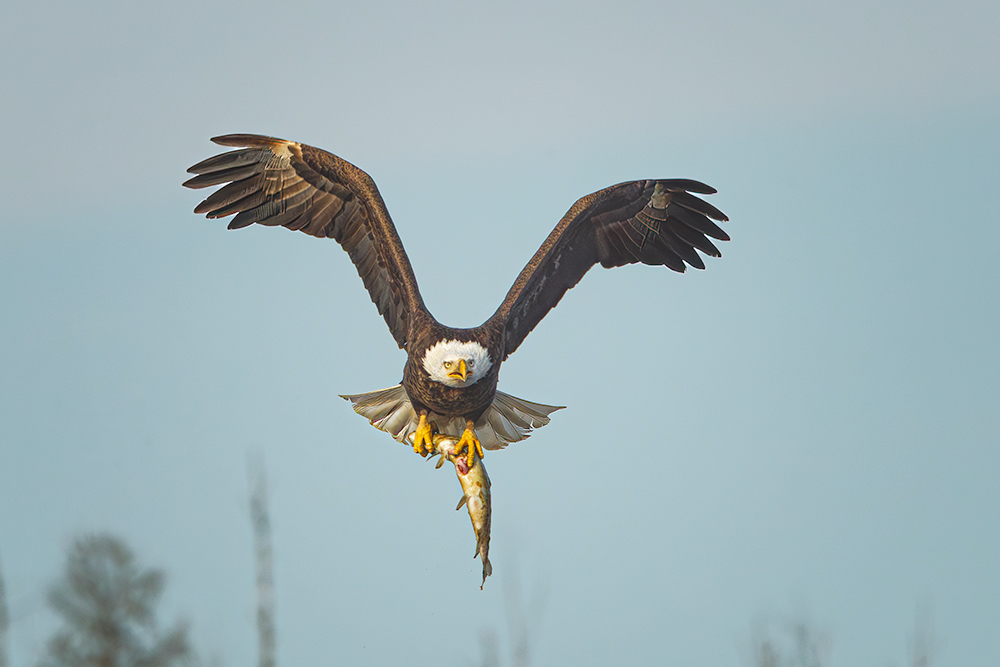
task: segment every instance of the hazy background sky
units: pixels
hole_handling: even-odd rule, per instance
[[[199,651],[234,666],[255,661],[253,566],[246,483],[246,453],[259,450],[268,467],[275,548],[280,665],[473,664],[484,630],[507,634],[507,609],[521,608],[537,665],[744,665],[756,626],[804,617],[828,634],[833,665],[902,665],[919,616],[931,619],[936,665],[986,665],[1000,662],[1000,271],[1000,187],[1000,4],[995,2],[681,3],[44,2],[7,7],[0,49],[4,151],[0,176],[0,556],[11,608],[13,665],[33,665],[55,625],[43,599],[75,534],[107,530],[126,538],[142,561],[169,571],[164,620],[187,616]],[[481,593],[472,531],[452,471],[436,470],[355,415],[338,396],[398,383],[404,361],[346,256],[334,243],[264,227],[233,232],[190,213],[202,194],[180,188],[186,167],[217,151],[208,137],[229,132],[267,133],[324,147],[364,168],[376,180],[404,241],[429,308],[445,323],[472,327],[490,315],[538,245],[576,198],[612,183],[639,178],[688,177],[714,184],[733,239],[703,273],[636,267],[589,273],[505,364],[500,388],[525,399],[570,406],[532,438],[486,458],[494,489],[493,576]]]

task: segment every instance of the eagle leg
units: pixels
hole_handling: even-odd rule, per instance
[[[424,410],[420,415],[418,425],[414,433],[413,440],[414,452],[424,456],[435,451],[435,447],[433,443],[433,437],[437,429],[435,425],[427,420],[427,414]]]
[[[459,441],[456,445],[454,450],[455,456],[459,456],[463,450],[467,451],[466,459],[469,469],[474,465],[474,458],[477,453],[482,460],[484,454],[481,444],[475,434],[473,421],[467,419],[467,425]]]

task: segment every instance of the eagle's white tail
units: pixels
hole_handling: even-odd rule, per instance
[[[483,447],[488,450],[502,449],[512,442],[516,442],[527,438],[533,430],[549,423],[549,414],[564,406],[551,406],[528,401],[497,391],[491,406],[475,424],[476,435]],[[341,396],[352,403],[355,411],[369,420],[373,426],[388,433],[398,442],[406,442],[407,437],[416,430],[419,418],[402,386],[397,386],[364,394]],[[449,419],[432,412],[428,417],[437,427],[439,433],[459,438],[465,428],[465,420],[459,417]]]

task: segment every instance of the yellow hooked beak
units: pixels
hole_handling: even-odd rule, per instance
[[[467,367],[466,363],[464,359],[459,359],[457,368],[448,373],[449,377],[459,379],[464,383],[467,379]]]

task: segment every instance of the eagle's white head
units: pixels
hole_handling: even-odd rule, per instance
[[[484,376],[492,366],[492,361],[487,350],[479,342],[461,342],[454,340],[442,340],[429,348],[423,357],[423,366],[431,379],[451,387],[460,388],[472,385]]]

